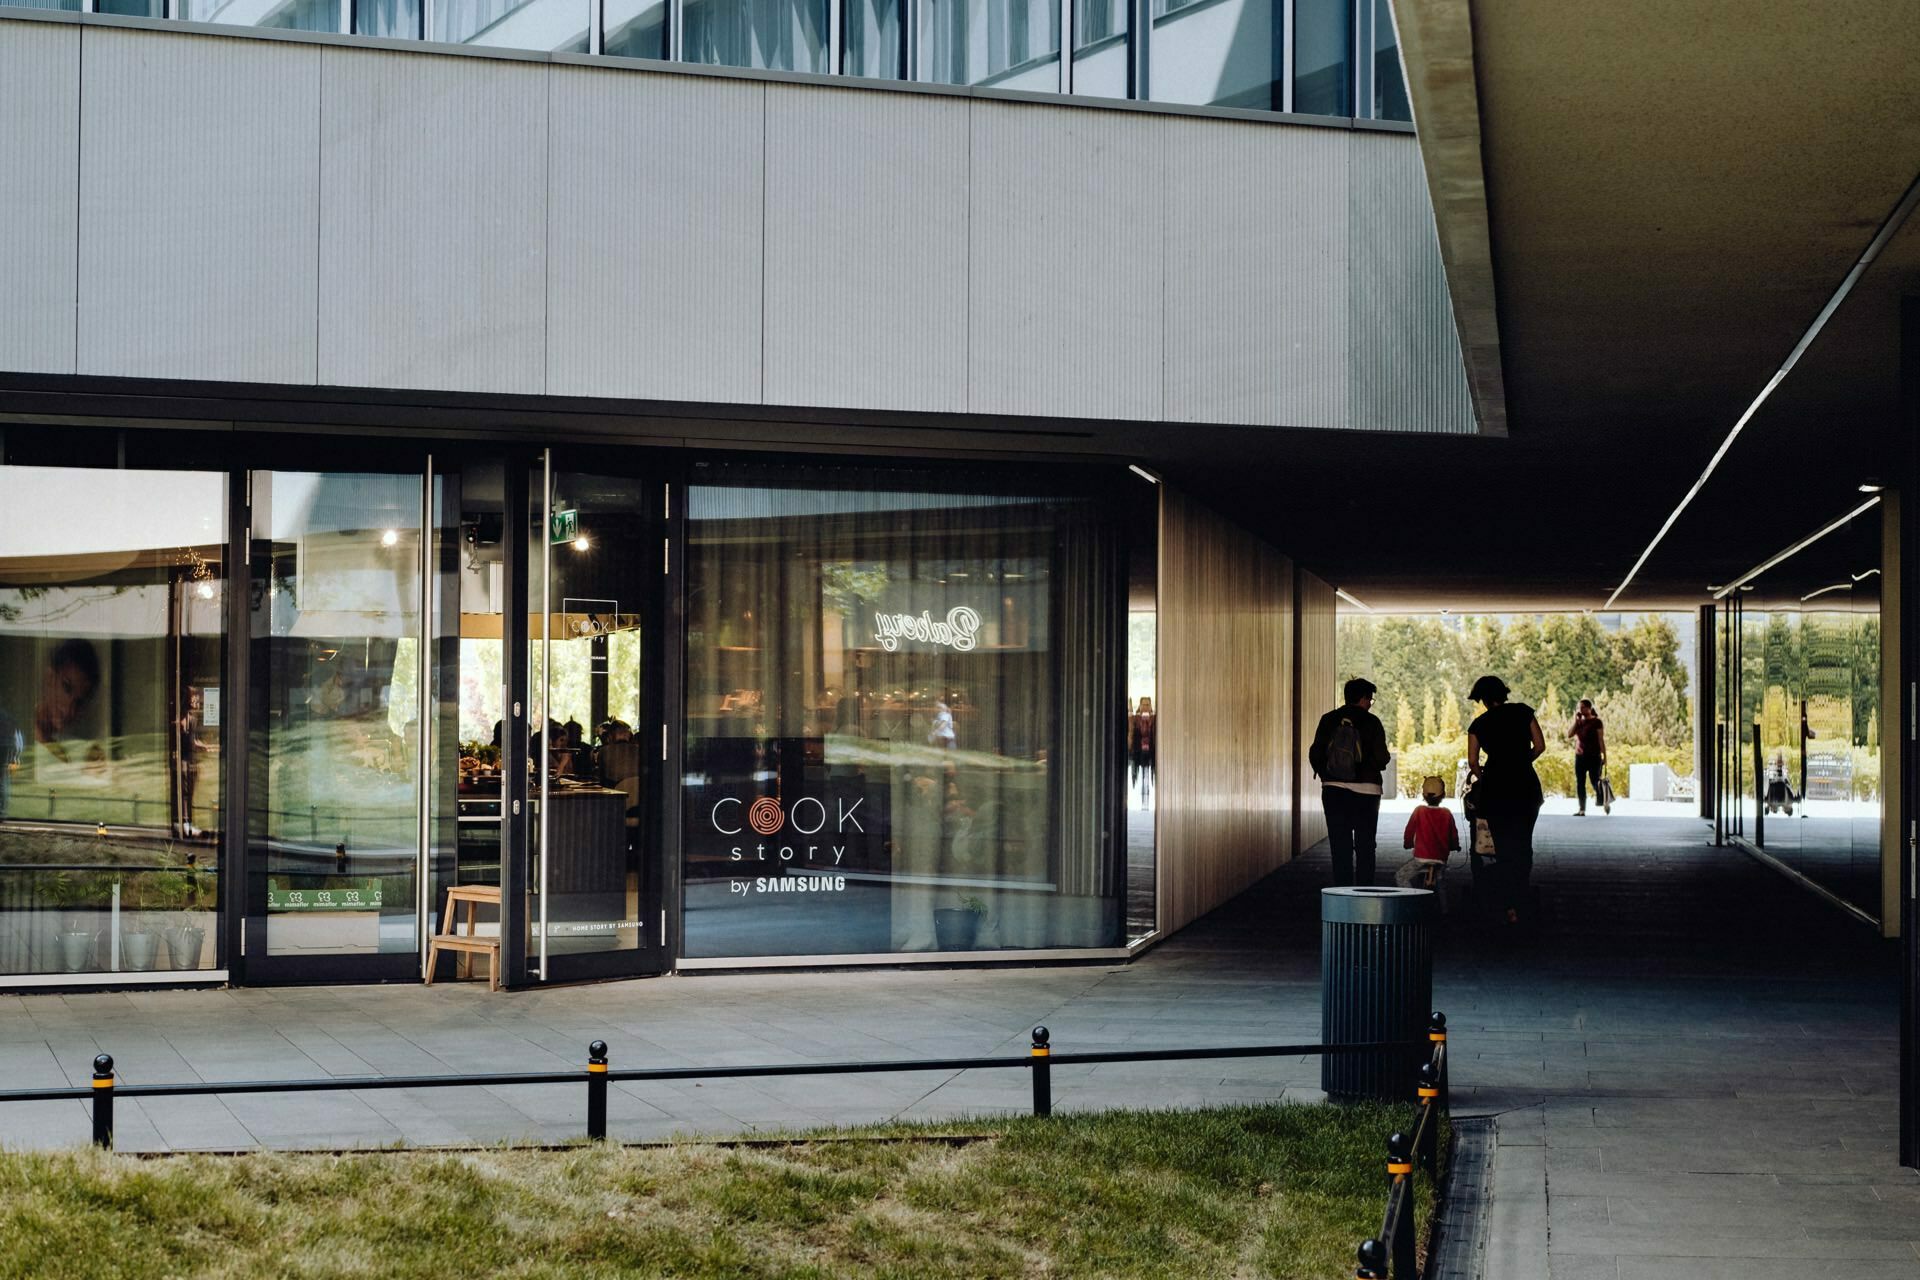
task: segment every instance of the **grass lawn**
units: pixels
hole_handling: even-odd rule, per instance
[[[434,1277],[899,1277],[1086,1276],[1350,1278],[1356,1243],[1377,1230],[1384,1199],[1384,1135],[1411,1122],[1407,1107],[1278,1105],[1181,1112],[1120,1112],[866,1130],[894,1141],[846,1141],[836,1134],[799,1135],[788,1145],[710,1145],[443,1153],[397,1150],[342,1156],[286,1154],[148,1159],[81,1152],[0,1155],[0,1277]],[[928,1140],[942,1132],[990,1135],[960,1144]]]

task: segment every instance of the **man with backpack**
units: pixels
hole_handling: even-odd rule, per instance
[[[1346,704],[1321,716],[1309,753],[1309,765],[1323,784],[1322,799],[1329,830],[1334,885],[1369,885],[1374,883],[1377,824],[1383,789],[1383,773],[1390,761],[1384,725],[1370,712],[1376,687],[1363,677],[1347,680],[1342,693]]]

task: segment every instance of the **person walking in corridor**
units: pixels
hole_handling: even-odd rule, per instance
[[[1487,820],[1494,849],[1496,875],[1491,880],[1495,911],[1503,911],[1508,924],[1518,923],[1526,900],[1533,858],[1533,833],[1543,801],[1543,791],[1533,763],[1545,750],[1544,736],[1532,707],[1508,701],[1509,689],[1498,676],[1484,675],[1472,687],[1469,697],[1486,708],[1469,726],[1468,762],[1475,814]]]
[[[1598,716],[1591,699],[1582,699],[1566,736],[1574,741],[1574,768],[1578,806],[1576,816],[1585,816],[1587,806],[1587,784],[1591,780],[1596,801],[1610,814],[1610,798],[1602,788],[1606,755],[1606,745],[1603,720]]]
[[[1321,716],[1309,753],[1310,767],[1323,784],[1322,800],[1328,826],[1333,885],[1370,885],[1374,881],[1378,819],[1384,771],[1390,762],[1384,727],[1371,711],[1376,686],[1363,678],[1348,679],[1343,690],[1344,705]]]

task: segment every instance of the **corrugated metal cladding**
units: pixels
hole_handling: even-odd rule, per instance
[[[757,403],[761,397],[763,284],[763,139],[766,89],[762,83],[629,74],[563,65],[553,68],[548,243],[547,389],[552,394]]]
[[[1350,424],[1355,428],[1468,432],[1476,428],[1430,203],[1418,152],[1393,135],[1350,134],[1350,229],[1349,341]]]
[[[85,33],[85,94],[81,103],[78,373],[168,377],[184,366],[220,380],[311,384],[316,376],[316,281],[321,48],[278,43],[254,50],[237,41],[99,29]]]
[[[766,106],[766,330],[765,403],[967,411],[967,376],[969,108],[963,99],[850,93],[831,87],[768,85]]]
[[[76,28],[35,23],[9,23],[0,44],[0,192],[0,342],[0,369],[28,372],[73,373],[75,356],[76,223],[77,219],[80,31]]]
[[[1472,431],[1470,408],[1415,141],[1406,135],[842,87],[19,20],[0,20],[0,226],[0,369],[206,379],[1091,419]]]
[[[1138,419],[1161,417],[1166,163],[1164,117],[1092,111],[1077,108],[982,101],[972,104],[971,286],[969,308],[971,406],[974,412]]]
[[[1348,424],[1348,131],[1303,129],[1291,133],[1284,164],[1277,163],[1268,125],[1174,118],[1167,120],[1168,138],[1165,416],[1171,420],[1340,427]]]
[[[542,64],[326,47],[322,57],[319,287],[319,381],[335,385],[541,393],[546,388],[547,126],[550,67]],[[633,231],[610,227],[608,237]]]

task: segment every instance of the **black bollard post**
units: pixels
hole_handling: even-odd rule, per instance
[[[1368,1239],[1358,1247],[1358,1267],[1356,1271],[1356,1280],[1386,1280],[1386,1250],[1378,1239]]]
[[[1437,1159],[1441,1114],[1438,1104],[1439,1096],[1439,1067],[1430,1061],[1421,1066],[1418,1075],[1417,1097],[1420,1109],[1419,1122],[1422,1139],[1417,1158],[1429,1175],[1437,1177]]]
[[[1050,1034],[1047,1028],[1043,1025],[1034,1027],[1031,1034],[1031,1066],[1034,1115],[1042,1117],[1050,1116],[1052,1104],[1050,1074]]]
[[[1450,1106],[1447,1096],[1448,1082],[1448,1054],[1445,1050],[1448,1040],[1446,1014],[1435,1010],[1430,1016],[1429,1031],[1430,1053],[1437,1056],[1440,1063],[1439,1087],[1441,1091],[1439,1104],[1444,1110]]]
[[[608,1064],[608,1046],[604,1041],[596,1040],[590,1044],[587,1083],[588,1094],[587,1109],[587,1135],[590,1141],[603,1141],[607,1138]]]
[[[92,1120],[94,1145],[105,1150],[112,1150],[114,1121],[114,1064],[111,1056],[103,1053],[96,1056],[93,1063],[92,1088]]]
[[[1411,1139],[1403,1132],[1394,1132],[1388,1139],[1387,1171],[1391,1195],[1398,1194],[1400,1203],[1398,1215],[1389,1215],[1394,1221],[1393,1237],[1389,1242],[1394,1280],[1415,1280],[1416,1276],[1413,1188],[1412,1184]]]

